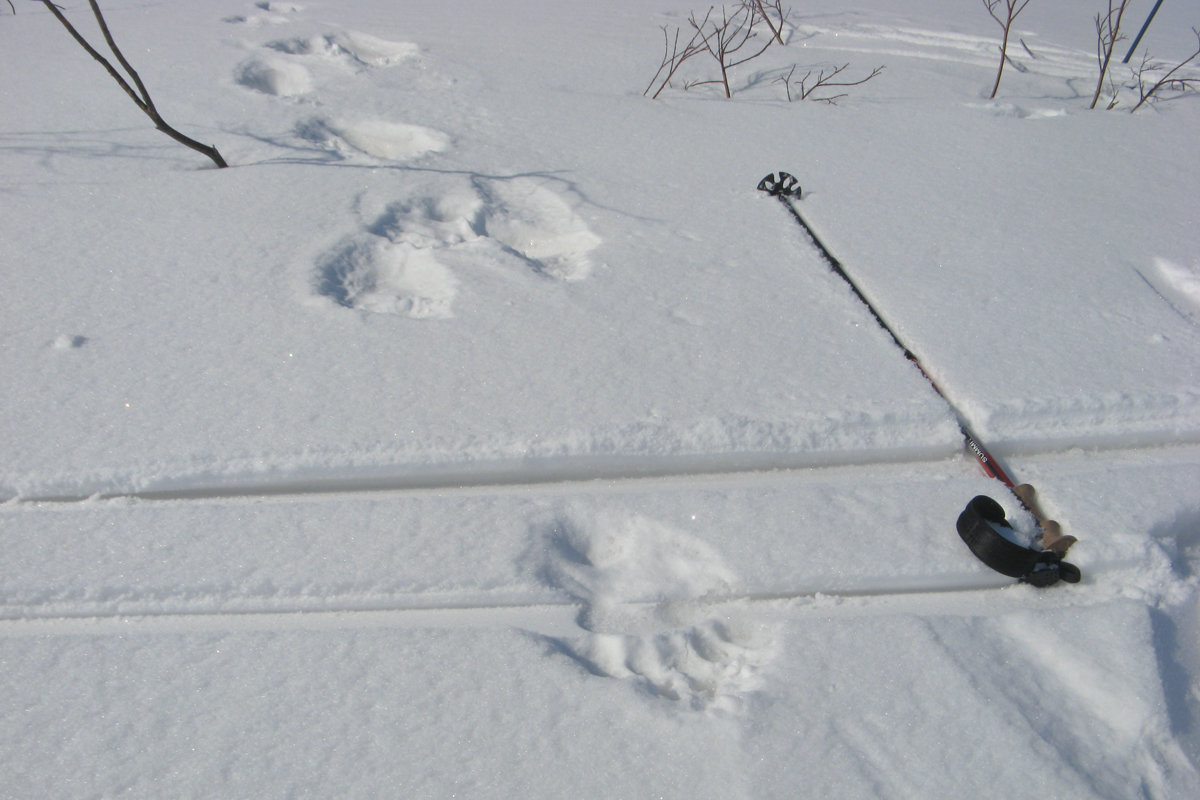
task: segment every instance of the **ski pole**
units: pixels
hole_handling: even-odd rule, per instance
[[[1129,50],[1121,63],[1128,63],[1135,50],[1162,3],[1164,0],[1157,0],[1144,23],[1135,38]]]
[[[1021,505],[1033,515],[1039,529],[1041,547],[1063,554],[1075,540],[1074,536],[1063,536],[1059,523],[1045,518],[1038,505],[1033,487],[1027,484],[1018,485],[1000,463],[987,449],[971,429],[964,416],[934,380],[916,355],[904,344],[890,324],[886,321],[853,278],[806,221],[790,199],[801,196],[802,190],[797,179],[789,173],[781,171],[777,176],[773,173],[764,177],[757,186],[759,190],[777,198],[802,228],[833,272],[843,279],[879,325],[928,382],[935,392],[947,405],[955,417],[967,449],[978,462],[984,473],[1005,485]]]

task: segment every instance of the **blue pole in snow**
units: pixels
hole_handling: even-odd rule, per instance
[[[1130,59],[1148,27],[1162,3],[1164,0],[1157,0],[1131,46],[1122,63],[1128,63]]]

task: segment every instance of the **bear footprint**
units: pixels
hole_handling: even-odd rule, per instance
[[[578,621],[586,634],[552,639],[556,651],[569,655],[594,675],[630,681],[651,695],[687,705],[691,709],[728,713],[739,711],[746,695],[760,687],[761,673],[773,656],[775,629],[745,613],[714,606],[711,601],[729,595],[734,576],[709,544],[646,517],[608,514],[583,524],[564,518],[556,519],[548,530],[539,571],[549,585],[572,596],[584,606]]]
[[[334,250],[319,267],[319,292],[345,307],[368,312],[393,314],[416,319],[435,319],[451,317],[458,281],[450,270],[436,259],[434,251],[403,242],[395,243],[382,236],[366,234],[345,242]]]
[[[592,268],[590,253],[602,241],[559,193],[552,189],[548,180],[530,177],[519,177],[508,179],[481,179],[476,181],[485,205],[483,220],[484,233],[527,260],[538,271],[561,280],[577,280],[587,277]]]

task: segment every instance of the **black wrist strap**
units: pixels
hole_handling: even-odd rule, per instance
[[[977,557],[994,570],[1037,587],[1046,587],[1062,581],[1077,583],[1081,578],[1081,571],[1075,566],[1062,560],[1061,554],[1048,550],[1039,551],[1013,542],[1001,533],[1001,529],[1012,530],[999,503],[987,496],[980,495],[970,501],[957,520],[957,529],[962,539]]]

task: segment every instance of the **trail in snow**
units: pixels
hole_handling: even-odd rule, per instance
[[[450,319],[459,283],[454,270],[455,258],[502,257],[506,253],[540,274],[563,280],[583,280],[592,270],[590,254],[602,241],[576,213],[570,198],[564,197],[550,180],[528,176],[477,178],[453,187],[442,187],[439,194],[397,199],[361,232],[352,233],[317,261],[315,283],[317,293],[347,308],[419,319]],[[451,148],[452,138],[441,131],[403,121],[372,118],[331,118],[321,110],[320,87],[309,67],[367,70],[396,67],[419,57],[421,48],[411,42],[390,41],[354,30],[270,40],[238,68],[235,81],[258,92],[283,98],[313,95],[318,111],[298,124],[294,134],[301,140],[343,158],[362,154],[390,163],[408,163]],[[282,24],[289,18],[272,17]]]
[[[316,292],[350,309],[396,314],[416,319],[451,318],[459,280],[454,275],[455,260],[487,258],[529,267],[537,273],[562,280],[581,280],[591,271],[590,252],[602,242],[547,179],[520,176],[511,178],[478,178],[442,188],[439,193],[395,201],[360,233],[350,235],[317,262]],[[404,126],[389,142],[374,139],[358,148],[384,157],[410,129]],[[397,126],[375,125],[381,133],[396,132]]]
[[[586,456],[439,464],[402,463],[337,467],[308,467],[298,464],[249,471],[223,470],[218,474],[193,474],[140,478],[129,477],[90,482],[62,482],[51,487],[0,493],[0,504],[64,504],[123,499],[155,501],[206,500],[241,498],[488,489],[569,489],[576,484],[670,482],[674,484],[736,476],[761,476],[766,480],[793,472],[854,467],[915,465],[966,460],[974,462],[969,453],[941,446],[830,452],[739,452],[660,456]],[[1088,453],[1151,453],[1169,445],[1188,446],[1195,438],[1185,435],[1170,441],[1134,435],[1089,443]],[[1071,459],[1080,450],[1076,445],[1064,450],[1062,441],[1012,443],[997,451],[1007,460],[1060,455]]]

